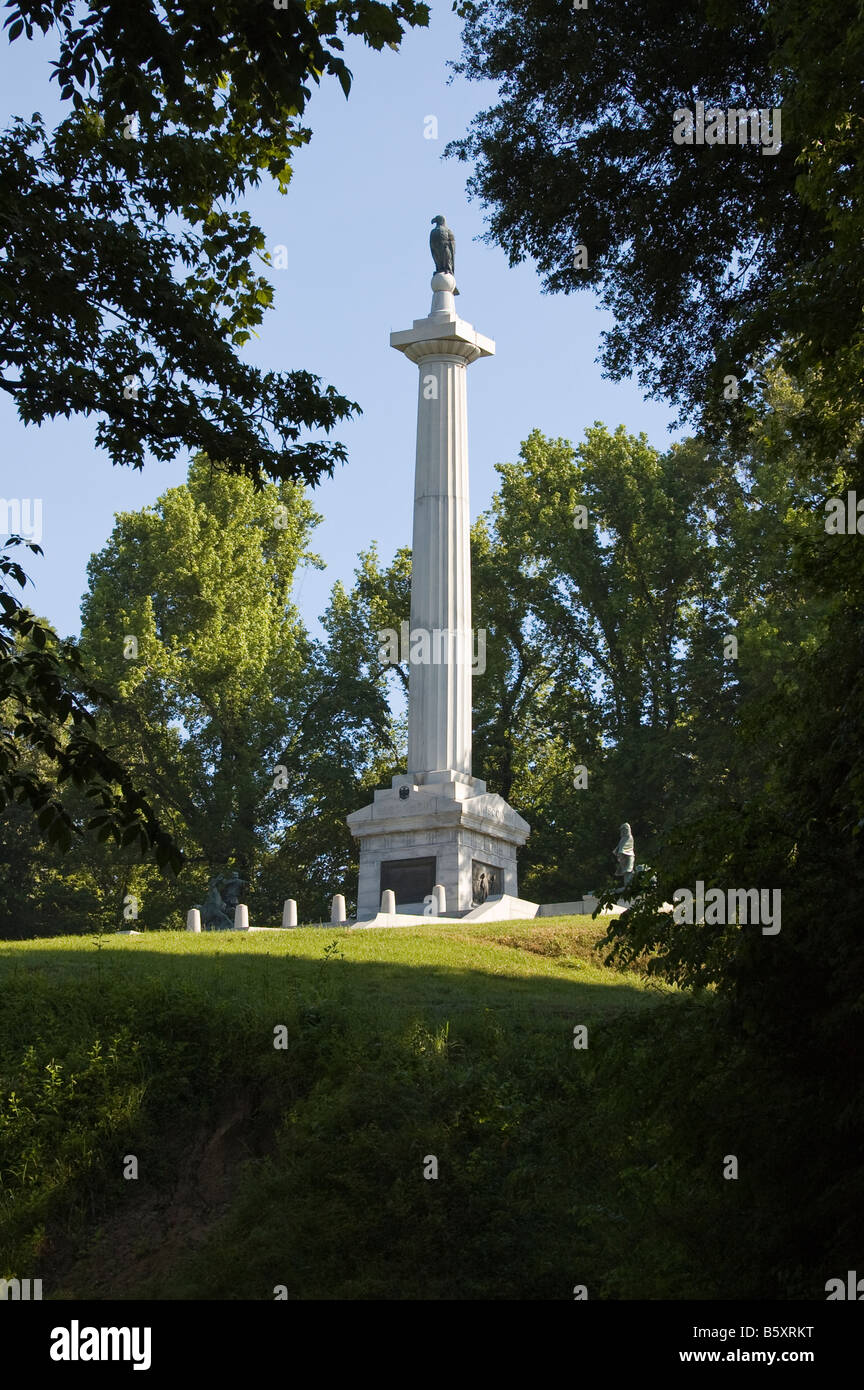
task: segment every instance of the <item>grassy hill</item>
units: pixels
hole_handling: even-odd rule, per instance
[[[4,943],[0,948],[0,1276],[42,1277],[46,1297],[272,1299],[278,1286],[292,1299],[570,1298],[584,1284],[591,1299],[769,1296],[772,1278],[747,1251],[772,1217],[753,1164],[738,1183],[723,1182],[722,1157],[741,1145],[742,1100],[733,1062],[715,1035],[715,1005],[604,967],[595,947],[604,923],[570,919],[362,931],[306,928],[278,935],[160,933]],[[734,1256],[706,1251],[706,1228],[720,1222],[742,1230]],[[573,1047],[578,1025],[587,1027],[587,1048]]]

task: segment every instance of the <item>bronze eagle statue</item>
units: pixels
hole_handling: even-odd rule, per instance
[[[451,229],[447,226],[445,216],[438,214],[432,220],[434,225],[430,235],[430,245],[436,272],[454,275],[455,251],[455,238]],[[455,294],[459,293],[458,289],[454,289]]]

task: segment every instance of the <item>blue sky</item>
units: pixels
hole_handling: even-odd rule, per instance
[[[459,25],[446,0],[433,1],[429,30],[409,32],[399,52],[372,53],[357,42],[346,49],[355,82],[347,103],[336,82],[315,91],[306,115],[313,141],[296,156],[294,177],[285,197],[262,185],[244,202],[272,246],[287,246],[290,269],[272,271],[275,305],[244,355],[263,369],[308,368],[363,407],[363,415],[337,432],[349,450],[349,463],[311,494],[324,519],[312,542],[328,568],[301,575],[296,594],[302,616],[314,631],[335,580],[350,584],[358,551],[377,541],[383,561],[411,539],[417,369],[389,346],[389,334],[429,312],[432,265],[427,243],[432,216],[442,211],[456,234],[460,314],[497,343],[497,356],[475,364],[469,371],[469,433],[472,516],[487,508],[496,485],[495,463],[513,459],[532,428],[576,441],[595,420],[645,434],[658,448],[668,447],[671,410],[644,400],[636,382],[607,382],[595,361],[601,332],[610,321],[591,295],[543,296],[531,262],[510,270],[504,252],[475,240],[483,229],[482,208],[465,194],[466,166],[441,157],[447,141],[463,134],[473,115],[495,98],[494,88],[458,79],[448,86],[447,60],[459,57]],[[77,633],[88,558],[105,544],[116,512],[139,509],[185,478],[188,457],[168,465],[151,461],[141,473],[115,467],[93,444],[94,422],[58,419],[39,428],[22,426],[5,395],[0,401],[0,495],[43,499],[43,559],[26,561],[34,582],[26,601],[65,634]],[[52,41],[8,43],[0,37],[0,121],[39,110],[49,120],[57,114],[56,84],[48,84]],[[433,114],[438,120],[438,140],[424,139],[424,121]]]

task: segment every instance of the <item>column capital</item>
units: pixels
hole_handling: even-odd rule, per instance
[[[390,345],[416,363],[429,356],[450,356],[462,358],[469,364],[483,357],[495,355],[495,345],[494,341],[476,332],[471,324],[461,319],[453,312],[445,311],[433,313],[422,319],[415,320],[411,329],[390,333]]]

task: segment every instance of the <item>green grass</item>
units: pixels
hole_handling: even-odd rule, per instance
[[[713,1111],[724,1088],[734,1116],[737,1080],[714,1034],[715,1005],[604,967],[595,947],[604,923],[564,917],[544,921],[359,930],[308,928],[270,935],[160,933],[4,943],[0,954],[0,1276],[42,1277],[46,1297],[272,1298],[278,1286],[291,1298],[571,1298],[574,1284],[587,1284],[590,1298],[747,1296],[759,1282],[723,1293],[728,1264],[705,1259],[704,1222],[731,1221],[759,1197],[745,1176],[733,1196],[721,1179],[716,1147],[732,1143]],[[588,1027],[588,1048],[573,1048],[573,1029]],[[123,1178],[128,1154],[138,1161],[138,1179]],[[438,1179],[422,1176],[430,1154],[438,1161]],[[283,1030],[286,1047],[274,1048],[274,1030]]]
[[[603,997],[597,995],[598,1008],[643,1007],[647,1002],[644,979],[633,974],[621,975],[606,970],[593,946],[605,928],[605,919],[571,918],[545,919],[542,926],[518,922],[473,924],[449,923],[427,928],[413,927],[372,930],[310,927],[270,934],[160,932],[102,937],[101,950],[88,937],[70,936],[33,941],[0,943],[0,969],[35,963],[47,978],[84,978],[115,973],[119,961],[126,982],[152,978],[160,958],[170,957],[173,979],[195,983],[200,982],[202,965],[209,972],[207,982],[222,997],[240,998],[258,976],[258,963],[263,956],[289,967],[291,962],[321,962],[323,943],[336,940],[347,965],[380,967],[370,973],[369,983],[378,991],[396,990],[407,1007],[415,1003],[420,979],[410,974],[417,969],[440,974],[445,997],[464,1004],[491,1002],[490,990],[499,1005],[518,1008],[537,996],[533,981],[557,979],[572,987],[576,970],[579,984],[603,986]],[[494,976],[521,984],[495,993]],[[605,997],[608,990],[624,991],[613,1000]]]

